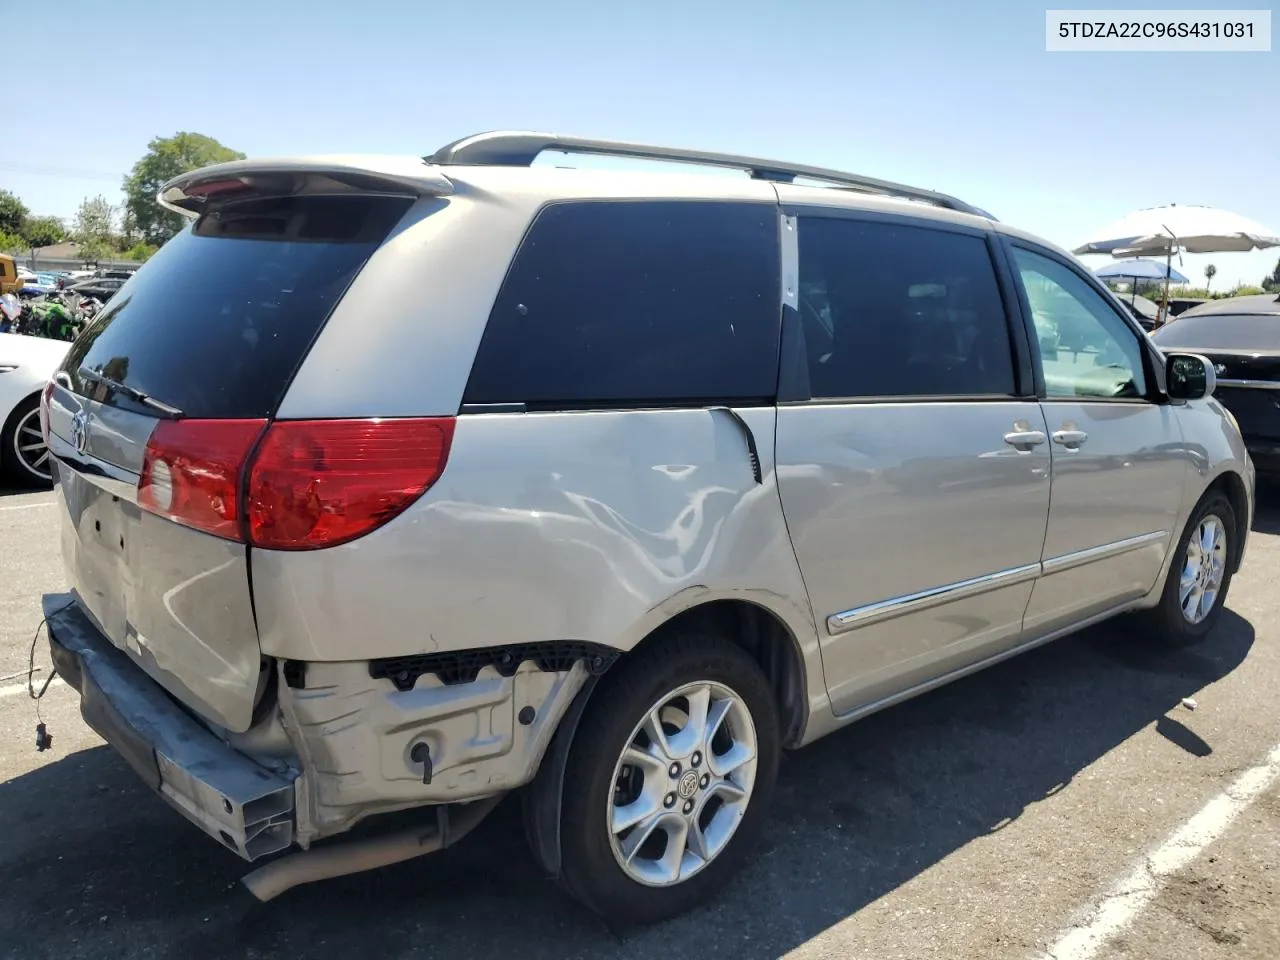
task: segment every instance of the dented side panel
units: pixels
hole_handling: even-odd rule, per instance
[[[583,640],[626,651],[679,611],[716,599],[741,599],[764,607],[785,622],[802,655],[811,712],[826,704],[814,622],[782,514],[774,466],[774,407],[738,409],[754,436],[761,463],[761,482],[756,482],[742,428],[726,412],[704,409],[460,416],[447,467],[429,494],[383,528],[350,544],[312,553],[254,550],[252,572],[261,643],[267,655],[313,662],[387,657],[559,640]]]

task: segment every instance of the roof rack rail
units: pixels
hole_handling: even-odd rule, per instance
[[[625,157],[745,170],[753,179],[787,183],[803,177],[865,192],[921,201],[952,210],[994,219],[986,212],[945,194],[871,177],[825,168],[787,163],[743,156],[686,149],[522,131],[496,131],[473,135],[450,143],[424,159],[429,163],[447,165],[529,166],[545,151]]]

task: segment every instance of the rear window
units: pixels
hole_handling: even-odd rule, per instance
[[[520,403],[533,410],[766,400],[776,395],[781,308],[776,206],[763,204],[693,201],[591,201],[552,204],[539,214],[518,251],[493,308],[475,360],[463,401],[469,405]]]
[[[1280,315],[1251,315],[1208,314],[1200,316],[1176,318],[1152,334],[1152,339],[1163,350],[1202,350],[1271,351],[1280,346]]]
[[[195,418],[257,418],[272,415],[293,375],[336,302],[412,201],[393,197],[337,196],[257,199],[219,206],[170,241],[116,293],[101,316],[72,346],[65,365],[74,391],[129,408],[135,404],[120,393],[104,393],[76,375],[83,367],[121,382]],[[98,286],[119,285],[120,280],[102,280]]]

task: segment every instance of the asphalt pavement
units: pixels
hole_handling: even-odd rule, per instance
[[[506,803],[457,848],[395,867],[295,889],[268,905],[251,906],[236,884],[244,865],[169,810],[81,721],[74,693],[55,683],[40,709],[54,740],[50,751],[35,751],[35,707],[25,692],[25,672],[42,593],[64,587],[51,493],[0,494],[0,958],[416,957],[667,958],[983,958],[1141,960],[1280,957],[1280,794],[1267,763],[1280,739],[1280,496],[1262,501],[1245,565],[1232,587],[1228,612],[1206,643],[1187,651],[1143,644],[1120,622],[1083,632],[865,720],[786,758],[763,846],[743,875],[706,908],[667,924],[643,930],[610,931],[541,878],[526,853],[515,804]],[[50,669],[42,644],[35,664]]]

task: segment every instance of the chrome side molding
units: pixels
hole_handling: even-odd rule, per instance
[[[1049,575],[1067,570],[1100,560],[1109,558],[1156,543],[1168,537],[1169,531],[1155,531],[1149,533],[1048,559],[1042,562],[1043,575]]]
[[[909,613],[919,612],[940,605],[1065,571],[1097,561],[1114,557],[1161,541],[1169,536],[1169,531],[1154,531],[1149,533],[1058,556],[1041,562],[1019,566],[897,597],[875,602],[833,614],[827,618],[828,634],[835,635],[873,623],[885,621]]]
[[[1229,387],[1268,390],[1280,390],[1280,381],[1270,380],[1244,379],[1227,379],[1219,378],[1216,385]]]
[[[1037,578],[1041,572],[1041,563],[1034,563],[1004,570],[982,576],[937,587],[911,594],[865,605],[831,615],[827,621],[828,631],[833,635],[861,626],[890,619],[911,612],[915,612]]]

